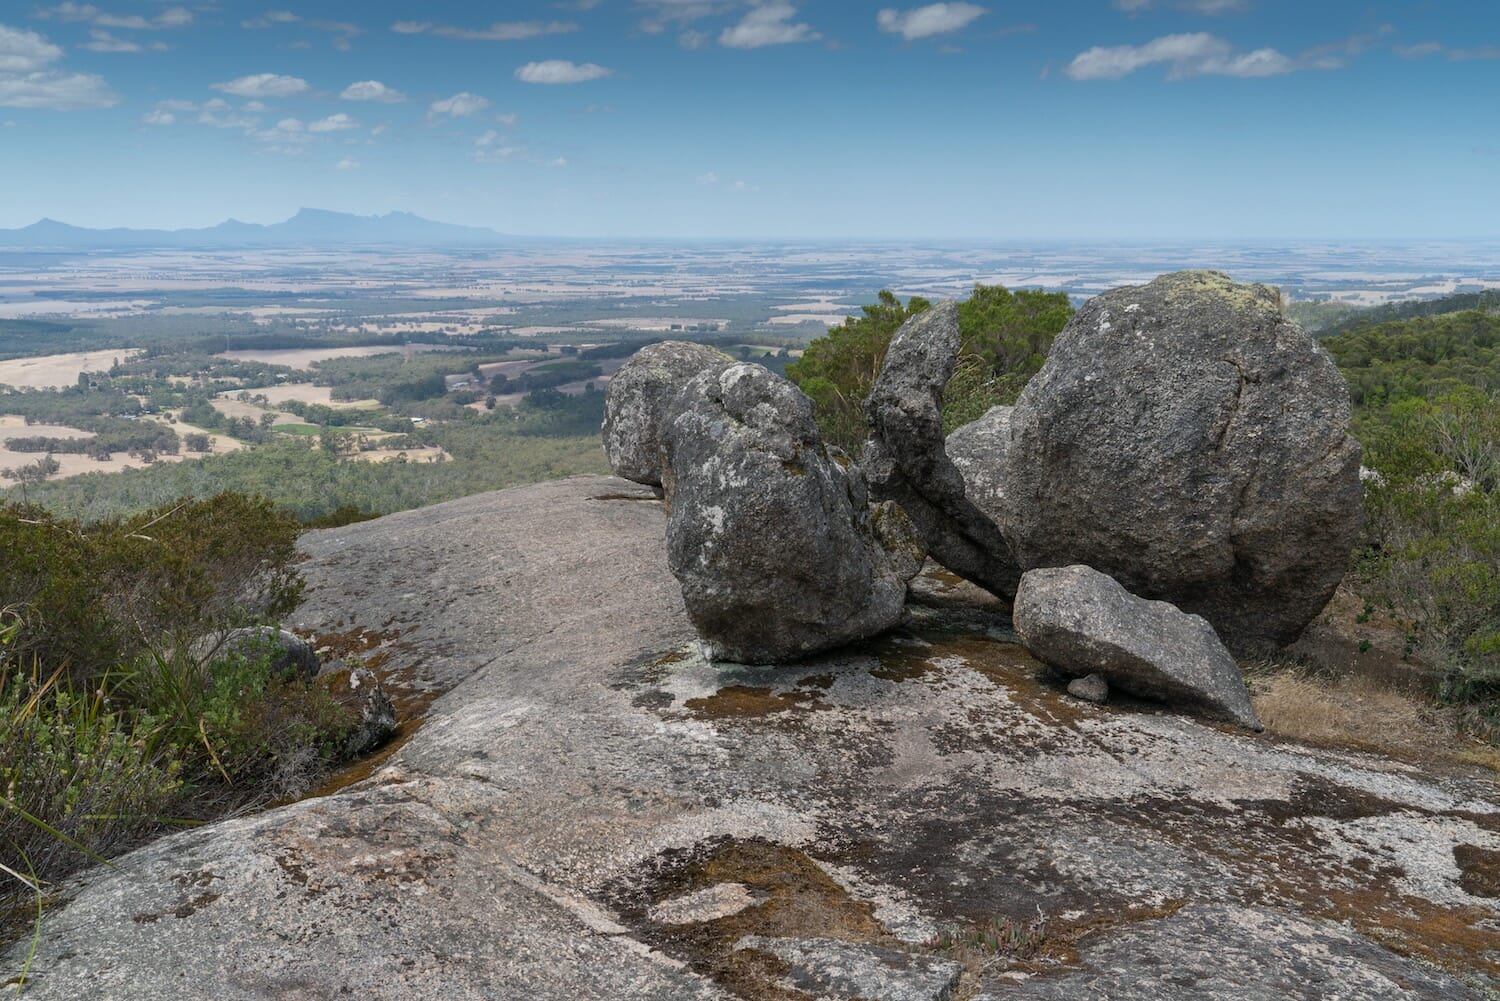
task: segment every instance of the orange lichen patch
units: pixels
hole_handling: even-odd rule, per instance
[[[740,718],[761,717],[792,710],[808,711],[829,708],[826,704],[816,700],[811,692],[795,689],[782,693],[775,693],[771,688],[736,685],[732,685],[721,689],[712,696],[690,699],[684,703],[686,708],[702,718]]]
[[[963,587],[967,582],[964,578],[944,568],[937,566],[930,566],[922,571],[922,576],[936,583],[944,590],[953,590]]]
[[[1473,845],[1461,844],[1455,846],[1453,850],[1455,861],[1461,872],[1460,885],[1463,890],[1473,896],[1492,898],[1500,898],[1500,851],[1484,849]]]
[[[1348,923],[1361,933],[1398,953],[1427,962],[1458,974],[1481,974],[1493,982],[1500,982],[1500,930],[1495,929],[1495,913],[1479,908],[1446,908],[1427,900],[1406,896],[1393,899],[1370,893],[1329,893],[1333,907],[1308,913]]]
[[[385,631],[355,628],[339,632],[322,633],[310,637],[319,655],[325,662],[355,656],[373,670],[381,667],[389,659],[391,646],[397,642],[402,635],[400,631]]]
[[[733,945],[746,936],[826,938],[899,947],[874,918],[872,905],[853,898],[813,860],[800,850],[758,839],[744,840],[725,838],[703,844],[686,851],[667,851],[649,862],[636,879],[621,880],[610,894],[614,910],[646,943],[682,961],[738,996],[765,1001],[804,1001],[810,996],[785,987],[781,979],[789,967],[774,956],[754,949],[736,950]],[[663,901],[721,883],[739,883],[761,902],[730,915],[691,924],[659,924],[650,918],[652,908]]]

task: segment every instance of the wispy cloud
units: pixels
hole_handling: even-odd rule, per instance
[[[986,13],[986,9],[973,3],[937,3],[904,11],[888,8],[879,11],[876,18],[877,26],[882,32],[902,35],[907,41],[960,30],[979,17]]]
[[[144,124],[156,126],[169,126],[175,124],[176,120],[176,116],[171,112],[157,109],[146,113],[142,119]]]
[[[310,123],[306,126],[310,133],[325,133],[348,130],[358,127],[358,122],[347,114],[341,112]]]
[[[109,13],[94,5],[66,2],[50,7],[38,7],[34,16],[43,20],[55,20],[69,22],[88,22],[100,27],[135,30],[151,30],[181,28],[194,23],[194,13],[187,8],[180,6],[171,7],[150,18],[138,15],[118,15]]]
[[[1216,16],[1245,11],[1251,8],[1250,0],[1168,0],[1164,2],[1157,0],[1115,0],[1114,4],[1118,9],[1132,14],[1150,9],[1163,7],[1192,12],[1209,16]]]
[[[335,164],[336,169],[343,171],[359,169],[361,165],[358,161],[351,158],[343,158]]]
[[[352,83],[341,92],[340,98],[344,100],[357,101],[372,101],[384,103],[399,103],[406,100],[405,95],[398,90],[391,88],[376,80],[367,80]]]
[[[1411,46],[1396,47],[1393,51],[1402,58],[1415,59],[1433,56],[1439,56],[1451,62],[1500,59],[1500,45],[1487,45],[1471,47],[1450,47],[1434,41],[1430,41]]]
[[[85,50],[104,53],[137,53],[142,51],[142,46],[134,41],[113,36],[108,31],[101,29],[90,29],[91,40],[78,46]]]
[[[121,101],[102,77],[92,74],[64,72],[51,67],[63,55],[62,49],[38,33],[0,24],[0,106],[56,110],[81,110],[111,107]]]
[[[230,81],[211,84],[212,89],[237,96],[249,98],[284,98],[298,95],[306,92],[310,87],[304,79],[270,73],[263,73],[246,76]]]
[[[767,3],[759,4],[746,13],[739,23],[722,31],[719,36],[721,46],[736,48],[755,48],[773,45],[815,41],[822,36],[805,23],[791,23],[796,14],[796,7],[784,0],[772,0]]]
[[[484,97],[467,92],[461,92],[448,98],[433,102],[429,107],[428,114],[429,119],[466,117],[481,112],[490,107],[491,102]]]
[[[605,67],[592,63],[577,64],[566,60],[547,60],[528,63],[517,68],[514,73],[515,80],[534,84],[571,84],[589,81],[610,76],[613,71]]]
[[[1068,77],[1079,81],[1121,78],[1145,67],[1156,65],[1166,65],[1168,79],[1181,79],[1204,75],[1218,75],[1238,77],[1262,77],[1287,73],[1299,68],[1294,60],[1272,48],[1263,48],[1248,52],[1236,52],[1228,42],[1214,35],[1199,32],[1164,36],[1139,46],[1093,47],[1077,55],[1064,70]]]
[[[296,23],[302,20],[301,16],[293,12],[284,10],[268,11],[256,18],[241,21],[242,27],[249,29],[263,29],[272,27],[276,25]]]
[[[484,28],[467,28],[434,24],[427,22],[403,21],[394,23],[391,30],[404,34],[419,34],[428,33],[442,37],[467,40],[494,41],[513,41],[573,32],[579,27],[576,23],[559,21],[545,22],[536,20],[520,22],[496,22]]]

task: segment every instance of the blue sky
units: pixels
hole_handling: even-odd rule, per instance
[[[891,6],[822,0],[583,0],[479,4],[431,0],[271,3],[111,0],[41,4],[0,0],[0,228],[51,217],[86,226],[207,226],[227,218],[274,223],[305,205],[366,214],[397,210],[521,234],[616,237],[807,237],[1016,241],[1493,238],[1500,234],[1500,4],[1482,0],[1054,0]]]

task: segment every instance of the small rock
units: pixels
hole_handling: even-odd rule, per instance
[[[1031,570],[1022,577],[1013,608],[1014,626],[1024,645],[1039,658],[1071,678],[1100,673],[1109,684],[1131,694],[1197,710],[1258,732],[1262,729],[1237,666],[1206,620],[1165,602],[1136,598],[1110,577],[1085,565]]]
[[[231,629],[216,641],[213,637],[204,638],[195,645],[194,652],[205,659],[214,659],[237,656],[251,660],[265,656],[269,657],[269,668],[272,676],[290,680],[296,678],[308,681],[320,672],[320,660],[312,644],[291,631],[268,625]]]
[[[691,893],[658,903],[649,912],[650,920],[659,924],[679,925],[706,922],[736,914],[761,902],[764,898],[751,892],[743,883],[729,882],[716,884]]]
[[[827,939],[774,938],[762,936],[747,936],[736,943],[736,949],[754,949],[772,954],[790,967],[784,978],[787,988],[821,998],[848,999],[879,999],[883,1001],[950,1001],[964,969],[960,963],[911,954],[881,947]]]
[[[1108,683],[1104,677],[1096,672],[1080,678],[1076,678],[1070,681],[1067,687],[1068,693],[1079,699],[1097,704],[1103,704],[1107,703],[1109,691]]]
[[[336,673],[325,676],[331,694],[335,702],[360,714],[360,722],[348,735],[344,741],[343,754],[344,758],[352,758],[380,747],[396,734],[398,722],[394,706],[377,677],[369,668],[358,666],[348,671],[347,676]]]
[[[610,380],[605,397],[605,414],[601,430],[605,452],[611,468],[618,476],[653,487],[662,486],[660,433],[670,403],[690,379],[707,368],[728,366],[734,360],[714,349],[697,343],[668,341],[647,346],[636,352]]]

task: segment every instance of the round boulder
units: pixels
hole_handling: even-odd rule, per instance
[[[683,390],[662,433],[670,510],[667,532],[669,566],[681,585],[687,611],[710,660],[778,664],[879,633],[898,623],[905,602],[906,580],[921,561],[886,550],[889,526],[875,526],[863,474],[848,458],[831,456],[820,441],[810,400],[788,381],[755,364],[741,363],[700,372]]]
[[[610,380],[605,397],[605,413],[601,430],[607,458],[613,472],[620,477],[654,487],[662,486],[660,432],[668,405],[690,379],[706,369],[728,367],[734,360],[711,347],[689,342],[667,341],[646,346],[634,354]]]
[[[1289,644],[1325,605],[1345,572],[1360,519],[1359,445],[1348,433],[1350,403],[1346,384],[1328,354],[1283,314],[1278,293],[1267,286],[1238,284],[1216,271],[1167,274],[1146,285],[1120,288],[1089,300],[1056,339],[1045,366],[1023,391],[1011,416],[1010,441],[1003,472],[1002,527],[1023,568],[1087,564],[1112,576],[1136,595],[1169,601],[1208,620],[1232,649],[1248,652]]]

